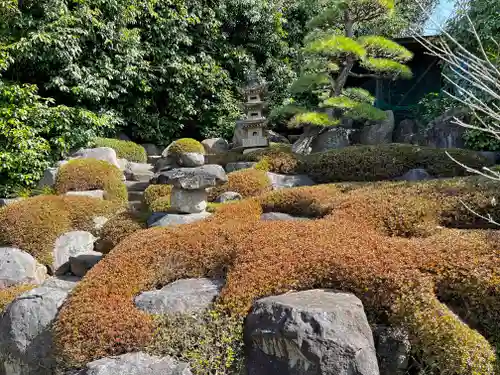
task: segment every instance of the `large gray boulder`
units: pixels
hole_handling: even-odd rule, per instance
[[[199,221],[206,219],[213,215],[208,212],[200,212],[202,213],[186,214],[158,213],[152,214],[147,223],[149,227],[166,227],[175,226],[193,223]]]
[[[309,290],[264,298],[256,301],[245,323],[245,343],[249,349],[247,364],[247,375],[379,375],[377,360],[372,333],[361,302],[355,295],[325,290]]]
[[[266,172],[271,182],[273,189],[277,190],[277,189],[297,187],[304,186],[311,186],[315,185],[314,181],[310,177],[306,175],[290,175],[278,174],[270,172]]]
[[[45,266],[41,264],[29,254],[17,248],[1,247],[0,250],[0,290],[12,286],[25,283],[34,284],[41,284],[47,276],[47,270]]]
[[[308,126],[304,128],[304,133],[300,136],[298,140],[293,143],[292,148],[292,152],[299,154],[307,155],[311,153],[322,152],[334,149],[343,148],[350,145],[350,135],[352,131],[351,129],[347,129],[340,127],[332,127],[328,128],[313,126]]]
[[[56,275],[62,275],[70,271],[70,265],[69,261],[70,257],[75,257],[81,254],[92,252],[94,248],[94,243],[97,239],[90,232],[80,231],[72,231],[64,234],[57,238],[53,251],[53,269]]]
[[[412,169],[407,172],[402,176],[398,178],[397,179],[397,180],[408,181],[419,181],[428,180],[432,179],[432,177],[425,169],[419,168],[415,168],[417,169]]]
[[[85,368],[70,375],[193,375],[190,370],[188,364],[176,360],[170,357],[163,357],[153,356],[140,352],[129,353],[114,357],[109,357],[96,360],[87,364]]]
[[[204,147],[207,154],[218,154],[227,152],[229,149],[229,145],[227,141],[223,138],[209,138],[211,139],[206,139],[201,142]]]
[[[178,155],[176,159],[177,164],[181,166],[182,167],[198,167],[204,165],[205,161],[205,155],[201,153],[191,152],[186,152],[188,153],[183,153]]]
[[[153,166],[147,163],[143,163],[127,162],[124,171],[125,178],[129,181],[149,181],[154,175]]]
[[[358,135],[359,137],[359,143],[365,145],[375,145],[392,143],[393,134],[395,126],[395,122],[394,113],[390,110],[385,112],[388,119],[381,121],[375,123],[369,122],[364,126],[361,129]]]
[[[397,143],[414,144],[418,143],[418,136],[419,126],[417,122],[411,119],[403,119],[395,128],[393,134],[393,142]]]
[[[76,283],[60,281],[56,282],[48,282],[37,288],[22,294],[9,304],[0,318],[0,370],[3,362],[3,370],[5,374],[14,375],[53,375],[55,371],[55,361],[53,339],[51,331],[51,327],[57,315],[59,309]]]
[[[100,147],[96,148],[80,149],[72,155],[72,158],[89,158],[106,161],[120,169],[120,164],[118,161],[117,155],[114,149],[107,147]]]
[[[139,309],[151,314],[191,313],[198,313],[208,309],[220,292],[223,285],[221,281],[202,278],[200,279],[185,279],[177,281],[167,285],[159,290],[148,291],[142,293],[135,298],[135,304]]]
[[[380,367],[380,375],[404,375],[408,373],[409,360],[411,355],[411,346],[408,332],[400,327],[378,326],[374,331],[376,349]]]
[[[170,200],[170,204],[172,211],[179,213],[183,213],[190,214],[200,213],[205,211],[207,206],[207,199],[208,195],[205,189],[193,190],[186,190],[175,187],[171,190]]]
[[[230,173],[238,170],[252,168],[258,163],[256,162],[231,162],[226,165],[225,169],[227,173]]]
[[[59,168],[55,167],[48,167],[44,172],[44,174],[42,178],[37,185],[38,189],[41,189],[46,187],[51,188],[55,185],[57,175],[58,171]]]
[[[212,165],[206,165],[194,168],[178,168],[171,170],[158,173],[156,177],[153,179],[155,184],[168,184],[178,188],[189,190],[197,190],[221,185],[228,181],[226,173],[222,167],[218,165],[210,164]]]
[[[439,148],[464,148],[464,140],[463,135],[466,130],[467,129],[455,123],[455,118],[464,119],[468,116],[468,110],[463,108],[455,108],[449,110],[426,125],[425,130],[422,134],[419,141],[421,145]]]
[[[277,143],[290,144],[290,143],[289,139],[282,135],[278,133],[271,130],[266,130],[266,135],[269,142]]]

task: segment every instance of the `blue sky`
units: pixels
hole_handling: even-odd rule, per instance
[[[447,20],[451,15],[454,9],[454,0],[441,0],[440,4],[436,8],[432,17],[435,21],[441,24]],[[431,35],[436,34],[437,29],[435,25],[429,20],[427,23],[425,30],[425,35]]]

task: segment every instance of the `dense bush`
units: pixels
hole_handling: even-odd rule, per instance
[[[21,294],[32,289],[36,288],[36,286],[31,284],[22,284],[13,286],[0,290],[0,317],[6,307],[16,298]]]
[[[40,262],[46,265],[52,265],[52,252],[55,241],[59,236],[72,230],[84,230],[91,231],[93,227],[93,216],[107,216],[116,211],[119,207],[116,203],[88,197],[68,196],[37,196],[10,205],[0,209],[0,244],[13,246],[28,252]]]
[[[169,210],[170,206],[170,196],[172,189],[171,185],[160,184],[162,185],[151,185],[145,190],[144,195],[144,200],[148,207],[151,212],[165,212]]]
[[[128,198],[126,186],[123,181],[123,175],[122,171],[108,162],[94,159],[73,159],[62,166],[59,170],[56,179],[55,188],[58,194],[63,194],[70,191],[104,190],[105,194],[105,199],[120,202],[126,202]]]
[[[216,311],[208,311],[196,316],[185,314],[169,314],[157,317],[157,328],[152,342],[147,349],[152,355],[172,356],[189,364],[194,375],[204,375],[208,374],[227,375],[240,374],[243,368],[243,327],[242,320],[222,314]]]
[[[97,250],[105,254],[109,253],[112,249],[128,236],[135,232],[144,228],[145,226],[140,217],[136,214],[128,212],[123,212],[111,217],[100,230]]]
[[[221,206],[209,220],[176,228],[151,229],[132,236],[120,244],[105,259],[92,269],[62,309],[55,327],[55,339],[63,360],[71,364],[83,363],[96,357],[139,349],[151,343],[156,324],[152,318],[135,308],[132,297],[140,291],[184,277],[215,276],[226,275],[226,284],[216,306],[236,316],[245,316],[255,298],[287,292],[291,289],[332,288],[353,292],[362,299],[371,322],[404,324],[409,330],[415,350],[422,355],[423,362],[443,374],[475,375],[495,375],[495,350],[487,340],[460,320],[448,307],[437,300],[436,291],[442,296],[449,287],[458,295],[474,300],[479,307],[470,311],[494,343],[500,322],[500,282],[496,276],[500,270],[499,251],[496,240],[488,231],[462,231],[438,226],[453,216],[460,198],[467,188],[474,189],[479,186],[483,196],[496,196],[497,190],[479,180],[460,179],[444,182],[358,184],[349,189],[323,186],[280,190],[259,198],[260,204],[253,199]],[[281,209],[295,214],[297,206],[306,207],[310,201],[309,216],[322,217],[312,221],[258,221],[262,209]],[[404,212],[408,225],[393,226]],[[415,206],[422,202],[428,211],[412,213]],[[459,188],[454,196],[445,192],[454,186],[455,180]]]
[[[115,150],[118,158],[122,158],[132,162],[143,163],[147,163],[147,156],[146,151],[143,146],[137,144],[133,142],[116,139],[108,138],[93,138],[94,147],[109,147]]]
[[[388,144],[390,145],[366,146],[353,146],[307,156],[304,160],[301,168],[317,182],[360,181],[370,181],[385,180],[399,177],[408,171],[415,168],[425,168],[433,177],[451,177],[466,175],[467,171],[448,157],[445,153],[446,150],[459,161],[471,167],[480,169],[484,166],[492,164],[476,152],[459,149],[451,149],[447,150],[400,144]]]
[[[34,187],[43,174],[44,170],[51,162],[59,160],[72,150],[86,145],[89,140],[114,125],[114,118],[109,115],[98,116],[92,112],[61,106],[54,106],[52,100],[38,96],[36,86],[32,85],[23,86],[6,84],[0,80],[0,197],[15,195],[19,189]]]
[[[254,169],[244,169],[227,174],[228,182],[221,186],[210,189],[209,194],[209,200],[213,201],[221,194],[228,191],[240,193],[243,198],[254,197],[271,190],[271,182],[265,171]]]

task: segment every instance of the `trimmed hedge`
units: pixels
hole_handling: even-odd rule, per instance
[[[272,188],[271,182],[265,171],[249,168],[251,169],[244,169],[229,173],[227,176],[229,181],[221,186],[210,189],[209,194],[209,200],[211,201],[215,200],[218,196],[224,192],[232,191],[241,194],[243,198],[254,197],[270,191]]]
[[[144,147],[131,141],[126,141],[117,139],[107,138],[100,138],[98,137],[93,140],[95,147],[108,147],[114,149],[116,153],[118,158],[125,159],[132,162],[143,163],[147,163],[147,155],[146,151]]]
[[[38,196],[17,202],[0,209],[0,244],[13,246],[21,249],[29,253],[41,263],[47,265],[52,265],[52,252],[55,241],[60,235],[73,230],[82,230],[91,231],[93,227],[93,217],[98,216],[107,216],[118,210],[120,206],[113,202],[100,200],[88,197],[72,196]]]
[[[190,138],[183,138],[173,142],[173,143],[168,149],[169,154],[197,153],[205,154],[205,149],[203,145],[198,141],[194,139]]]
[[[99,190],[104,190],[105,194],[105,199],[113,201],[125,203],[128,199],[127,189],[123,179],[123,173],[116,167],[105,161],[98,160],[97,159],[78,159],[70,160],[59,169],[56,179],[55,189],[58,194],[63,194],[72,191]]]
[[[443,223],[453,226],[461,225],[461,216],[455,222],[460,197],[480,188],[475,197],[497,196],[497,190],[475,178],[416,183],[378,183],[308,187],[275,191],[259,197],[221,206],[210,219],[176,228],[151,229],[132,235],[90,271],[63,307],[55,326],[55,341],[63,362],[79,365],[95,358],[141,349],[150,344],[157,324],[152,317],[134,308],[133,297],[139,292],[180,278],[226,276],[226,283],[216,307],[235,316],[246,316],[255,298],[287,292],[292,289],[333,288],[354,293],[361,298],[372,322],[402,324],[409,330],[416,353],[421,353],[423,362],[450,375],[494,375],[497,367],[494,347],[485,337],[464,323],[438,300],[452,285],[462,285],[462,289],[453,288],[455,294],[475,301],[476,308],[470,310],[490,341],[495,343],[500,320],[495,318],[500,310],[500,251],[496,239],[489,231],[459,230],[437,226]],[[262,211],[277,209],[294,214],[303,213],[318,219],[307,221],[259,221]],[[458,186],[453,195],[446,192],[453,186]]]
[[[16,298],[23,293],[33,289],[37,287],[36,285],[28,284],[22,284],[13,286],[0,290],[0,317],[6,307]]]

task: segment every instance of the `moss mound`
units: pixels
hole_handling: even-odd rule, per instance
[[[177,140],[170,146],[168,150],[169,154],[195,153],[205,154],[205,149],[201,143],[194,139],[190,138],[183,138],[178,140]]]
[[[93,159],[74,159],[63,165],[59,170],[56,178],[55,189],[58,194],[63,194],[72,191],[99,190],[104,190],[105,194],[105,199],[113,201],[125,203],[128,198],[126,186],[123,181],[123,173],[116,167],[105,161]]]
[[[115,139],[107,138],[100,138],[98,137],[93,140],[95,147],[107,147],[111,148],[115,150],[118,158],[122,158],[132,162],[143,163],[147,163],[147,155],[146,151],[143,146],[137,144],[133,142]]]
[[[109,253],[114,247],[131,234],[145,228],[145,225],[141,217],[136,214],[129,212],[123,212],[110,218],[102,228],[100,232],[100,238],[98,244],[98,251],[99,251],[105,254]]]
[[[170,196],[172,189],[172,185],[166,185],[162,184],[160,185],[151,185],[145,190],[144,195],[144,199],[148,207],[151,212],[167,212],[170,207]]]
[[[224,192],[232,191],[241,194],[243,198],[254,197],[262,194],[271,190],[271,182],[265,171],[254,169],[244,169],[227,174],[228,182],[221,186],[211,189],[209,193],[209,200],[211,201],[215,200],[218,196]]]
[[[0,209],[0,243],[16,247],[29,253],[40,262],[46,265],[52,265],[52,252],[55,241],[61,234],[74,230],[84,230],[91,231],[93,227],[93,217],[98,216],[108,216],[119,209],[119,205],[110,201],[104,201],[89,197],[69,196],[37,196],[13,204]]]
[[[142,231],[121,242],[108,256],[90,271],[62,309],[55,327],[55,341],[64,362],[75,365],[103,356],[141,349],[150,344],[158,323],[150,316],[134,308],[133,298],[138,292],[185,277],[226,276],[226,284],[217,303],[218,308],[235,316],[245,316],[255,298],[287,292],[291,289],[332,288],[352,292],[361,298],[372,322],[402,324],[408,329],[416,352],[421,353],[423,362],[443,374],[474,375],[494,375],[496,364],[494,344],[500,323],[500,249],[490,231],[448,229],[437,225],[461,226],[461,219],[453,222],[460,198],[478,188],[478,195],[470,195],[471,205],[476,198],[496,196],[496,189],[476,179],[455,179],[446,182],[357,184],[351,187],[333,185],[280,190],[259,197],[219,207],[213,217],[205,221],[174,228],[153,229]],[[309,221],[259,221],[261,211],[273,209],[292,213],[305,212],[318,219]],[[446,295],[445,290],[473,302],[463,321],[438,299]],[[447,193],[451,186],[457,186],[452,195]],[[465,322],[473,321],[475,330]]]
[[[20,285],[12,286],[2,290],[0,290],[0,316],[7,306],[9,304],[16,298],[21,294],[30,290],[36,288],[36,285],[28,284],[22,284]]]

